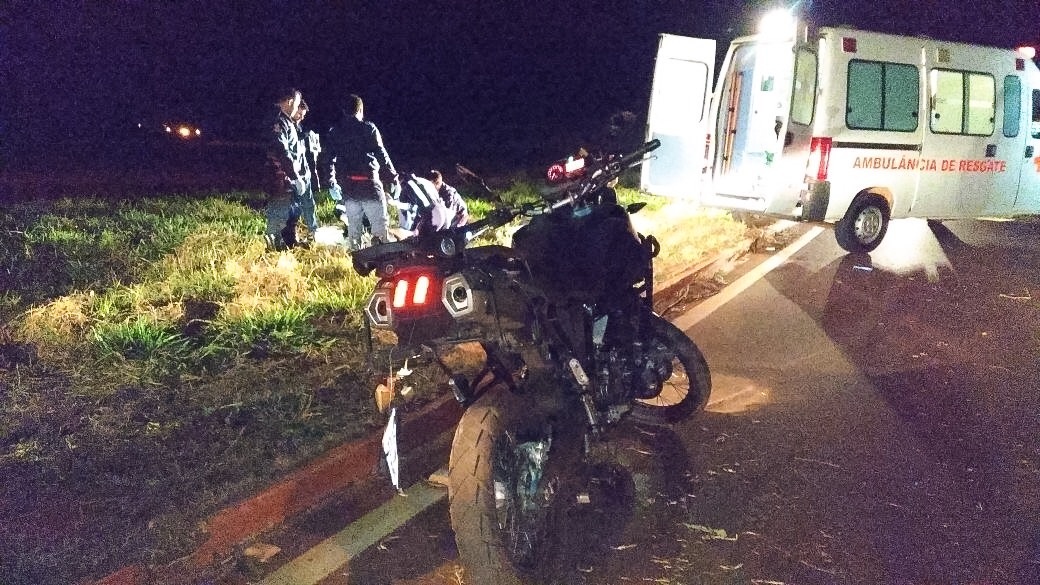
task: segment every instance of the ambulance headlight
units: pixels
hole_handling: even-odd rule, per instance
[[[760,21],[758,29],[760,35],[777,40],[790,39],[794,37],[797,23],[793,13],[787,9],[775,9],[765,14]]]

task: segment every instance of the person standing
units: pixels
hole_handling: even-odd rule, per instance
[[[400,179],[383,143],[381,135],[375,124],[364,119],[363,101],[358,95],[350,94],[341,105],[341,120],[329,129],[324,146],[325,161],[322,166],[328,178],[329,188],[340,190],[347,223],[347,245],[352,251],[362,248],[362,229],[364,220],[368,220],[371,230],[373,244],[389,241],[387,200],[381,180],[383,173],[390,179],[395,194],[400,192]]]
[[[309,192],[310,174],[306,159],[306,146],[300,135],[295,121],[302,98],[301,92],[294,88],[286,88],[276,93],[276,104],[278,108],[273,120],[269,120],[266,143],[269,164],[273,171],[272,195],[277,199],[269,204],[268,216],[269,228],[278,229],[279,224],[284,223],[280,228],[279,234],[284,245],[290,248],[297,245],[296,228],[305,194]]]
[[[467,224],[468,219],[468,207],[461,195],[454,187],[444,182],[442,174],[439,170],[433,169],[427,175],[427,179],[432,182],[445,206],[448,212],[448,227],[456,227]]]
[[[318,228],[314,196],[316,185],[316,162],[312,162],[312,157],[316,157],[321,148],[318,142],[318,135],[314,132],[305,132],[303,125],[304,120],[309,110],[308,104],[301,98],[300,104],[292,118],[296,126],[297,133],[303,145],[304,158],[306,173],[304,178],[305,184],[304,190],[296,195],[291,201],[288,215],[293,224],[293,231],[295,235],[295,222],[302,219],[312,239]],[[298,239],[297,243],[301,243]]]

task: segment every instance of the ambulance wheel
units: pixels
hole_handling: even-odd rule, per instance
[[[851,253],[866,253],[878,248],[887,230],[889,221],[889,210],[887,202],[881,197],[874,195],[859,195],[853,202],[842,219],[835,224],[835,236],[838,243],[843,249]]]

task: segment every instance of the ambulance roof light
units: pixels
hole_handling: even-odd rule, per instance
[[[1031,46],[1021,46],[1016,49],[1016,52],[1020,55],[1028,59],[1034,59],[1036,56],[1036,48]]]
[[[760,21],[758,29],[760,35],[773,39],[780,40],[793,38],[796,32],[797,21],[790,9],[777,8],[765,14]]]

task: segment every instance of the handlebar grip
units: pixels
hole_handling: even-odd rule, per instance
[[[647,142],[638,149],[622,158],[619,163],[622,168],[626,168],[635,161],[643,158],[648,153],[659,148],[661,144],[659,139],[654,139]]]

